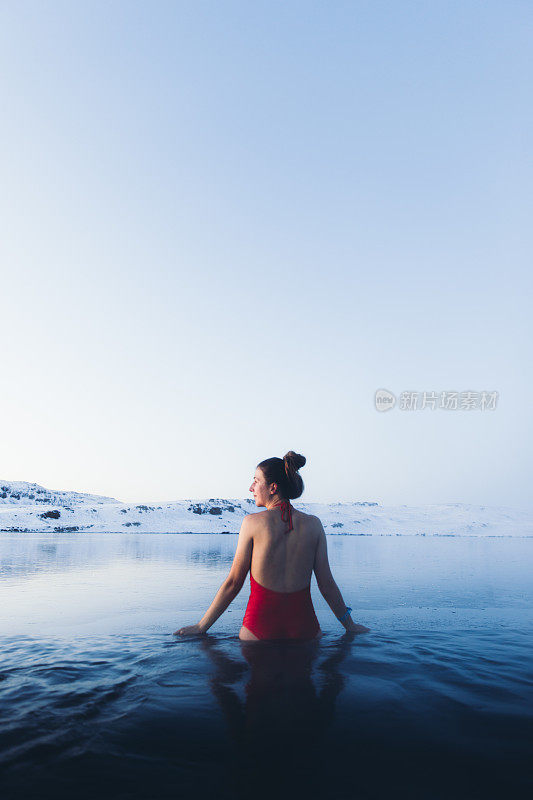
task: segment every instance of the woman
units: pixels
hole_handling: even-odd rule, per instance
[[[347,631],[358,633],[367,632],[368,628],[354,623],[331,572],[328,560],[326,535],[318,517],[298,511],[291,506],[290,499],[302,496],[304,485],[298,470],[306,464],[306,458],[290,450],[282,459],[275,457],[264,460],[257,466],[250,490],[258,507],[265,507],[265,511],[248,515],[243,519],[232,568],[200,622],[177,630],[176,635],[203,634],[209,629],[239,593],[249,570],[251,591],[239,636],[240,640],[253,641],[264,639],[316,639],[323,635],[313,608],[310,591],[311,574],[314,570],[319,590],[336,616]]]

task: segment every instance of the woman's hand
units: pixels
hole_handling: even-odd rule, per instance
[[[193,624],[195,625],[186,626],[175,631],[173,635],[187,636],[190,635],[201,635],[206,632],[201,628],[199,623]]]
[[[349,632],[358,633],[363,633],[368,632],[371,630],[369,628],[363,625],[354,623],[352,621],[352,624],[348,627],[345,629]]]

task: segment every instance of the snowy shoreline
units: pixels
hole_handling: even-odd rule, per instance
[[[238,533],[244,516],[258,511],[252,498],[234,500],[217,498],[145,504],[122,503],[112,498],[73,492],[49,490],[32,483],[0,481],[0,533],[60,533],[71,532],[118,533],[131,532],[158,533]],[[342,502],[329,504],[296,502],[292,502],[296,509],[320,517],[327,534],[378,536],[393,535],[492,537],[533,537],[533,514],[513,508],[481,506],[457,503],[420,506],[386,506],[366,501]]]

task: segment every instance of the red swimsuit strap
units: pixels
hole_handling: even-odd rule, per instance
[[[288,533],[292,530],[294,530],[292,520],[292,508],[289,500],[284,500],[272,507],[280,507],[281,513],[281,517],[282,521],[288,523],[288,529],[284,532]]]

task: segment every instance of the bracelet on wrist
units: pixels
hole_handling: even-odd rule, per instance
[[[346,607],[346,609],[344,613],[341,617],[338,617],[339,621],[342,622],[345,618],[347,616],[351,613],[352,609],[351,607]]]

